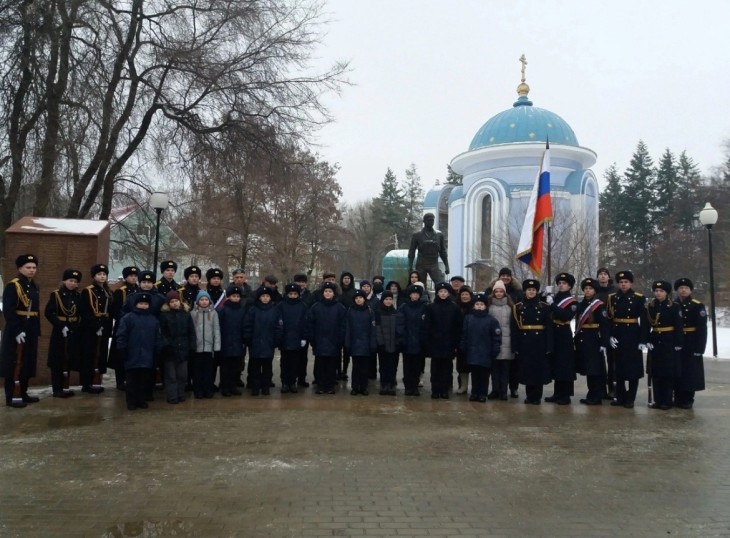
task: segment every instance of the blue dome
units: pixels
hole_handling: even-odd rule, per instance
[[[469,150],[474,150],[482,147],[521,142],[544,142],[548,140],[557,144],[579,146],[577,139],[571,127],[559,116],[547,110],[532,106],[532,102],[523,94],[514,104],[513,108],[504,111],[492,117],[478,131],[471,142]]]

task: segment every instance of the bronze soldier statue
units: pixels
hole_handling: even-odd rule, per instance
[[[445,281],[445,275],[448,275],[450,272],[446,248],[443,233],[438,230],[434,229],[435,216],[431,213],[426,213],[423,218],[424,227],[419,231],[413,234],[408,255],[408,263],[409,273],[413,268],[416,252],[418,250],[418,258],[415,269],[419,274],[422,283],[426,284],[426,275],[430,276],[434,284]],[[444,263],[445,267],[445,274],[439,269],[438,262],[439,256]]]

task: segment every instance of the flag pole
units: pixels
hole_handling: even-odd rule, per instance
[[[552,284],[551,269],[551,250],[552,252],[551,229],[552,231],[551,221],[548,221],[544,224],[546,225],[547,241],[547,281],[544,286],[549,286]],[[549,137],[546,137],[546,150],[549,150]]]

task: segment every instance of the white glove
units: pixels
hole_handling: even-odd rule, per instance
[[[649,350],[653,350],[654,348],[653,344],[651,343],[647,343],[646,346],[648,349]]]
[[[303,349],[305,347],[307,342],[305,341],[307,340],[302,340],[300,341],[300,345]]]
[[[618,347],[618,340],[614,337],[610,337],[610,339],[609,341],[612,348],[615,349]]]
[[[545,301],[548,305],[552,305],[554,303],[554,299],[552,295],[547,295],[545,299]]]
[[[674,349],[676,351],[681,351],[682,349],[682,347],[680,346],[675,346]]]
[[[701,353],[694,353],[693,355],[696,357],[701,357],[704,355]]]
[[[61,332],[62,332],[63,337],[65,338],[68,336],[69,330],[68,326],[64,326]]]
[[[101,337],[103,334],[103,328],[99,328],[97,332],[96,333],[97,336]]]
[[[599,352],[603,354],[607,352],[606,348],[601,346],[599,349]]]
[[[20,332],[16,337],[16,341],[18,344],[22,344],[25,343],[26,332]]]
[[[643,352],[646,351],[647,351],[647,345],[645,344],[639,344],[638,347],[639,350]]]

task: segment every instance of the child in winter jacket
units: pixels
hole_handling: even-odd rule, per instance
[[[250,357],[249,361],[250,383],[249,387],[252,396],[269,395],[273,372],[273,358],[281,337],[281,326],[278,312],[273,301],[273,292],[268,288],[262,285],[256,292],[256,301],[246,314],[244,324],[244,340],[249,349]]]
[[[222,396],[226,397],[243,394],[236,386],[240,375],[240,369],[245,351],[244,336],[244,321],[246,310],[245,305],[242,300],[244,290],[231,284],[225,291],[226,299],[218,311],[221,334],[220,375],[220,388]]]
[[[375,332],[375,320],[374,315],[367,303],[367,293],[362,290],[357,290],[354,295],[354,305],[347,310],[346,321],[345,346],[351,354],[353,367],[352,374],[352,386],[351,395],[361,394],[367,396],[368,376],[371,356],[376,352],[377,346]]]
[[[488,395],[488,399],[508,400],[508,394],[510,370],[514,361],[514,356],[511,349],[511,334],[510,336],[512,309],[513,303],[505,288],[503,281],[497,280],[493,286],[489,301],[488,310],[491,316],[499,322],[502,334],[502,342],[500,352],[493,362],[491,374],[492,390]]]
[[[188,377],[188,362],[190,355],[196,348],[196,333],[192,318],[189,314],[189,307],[181,301],[179,292],[172,290],[166,294],[166,304],[161,308],[160,325],[163,341],[163,347],[162,356],[164,372],[165,385],[167,393],[167,403],[176,404],[185,400],[185,387]]]
[[[480,293],[475,296],[473,308],[471,312],[465,316],[461,333],[460,348],[469,367],[471,375],[472,390],[469,401],[486,402],[489,377],[492,365],[500,351],[502,339],[500,324],[488,312],[486,295]]]
[[[297,376],[300,371],[300,363],[302,356],[302,349],[306,348],[307,343],[306,326],[307,306],[300,296],[302,287],[295,283],[286,284],[284,299],[277,304],[278,316],[281,321],[281,329],[282,333],[280,349],[281,353],[281,393],[298,393]]]
[[[418,388],[420,375],[424,368],[424,356],[423,347],[425,338],[424,323],[426,304],[421,299],[422,287],[414,285],[409,285],[406,290],[409,300],[397,309],[397,337],[403,356],[403,379],[406,396],[420,396]]]
[[[335,297],[337,286],[332,282],[323,282],[321,298],[310,307],[307,319],[307,329],[315,358],[315,378],[317,382],[316,394],[335,394],[335,386],[336,366],[341,357],[345,336],[345,328],[346,308]]]
[[[205,291],[200,291],[197,296],[195,308],[190,313],[195,328],[196,338],[196,346],[192,361],[193,371],[193,390],[196,398],[212,398],[214,393],[214,383],[215,369],[214,354],[221,350],[221,338],[218,314],[213,307],[209,294]]]
[[[376,311],[376,337],[378,348],[380,379],[380,395],[396,395],[396,375],[399,359],[399,353],[396,329],[396,321],[397,315],[393,293],[387,288],[381,295],[379,306]]]
[[[453,361],[458,344],[462,325],[462,318],[460,309],[451,298],[451,287],[449,283],[442,282],[436,285],[436,296],[433,303],[428,305],[425,312],[426,351],[431,358],[431,371],[432,399],[448,399],[452,383]]]
[[[146,393],[154,366],[155,357],[162,347],[162,341],[159,322],[150,310],[152,299],[149,293],[137,293],[135,297],[134,310],[121,318],[117,335],[117,349],[123,358],[126,375],[126,395],[127,407],[130,411],[139,408],[147,408]]]

